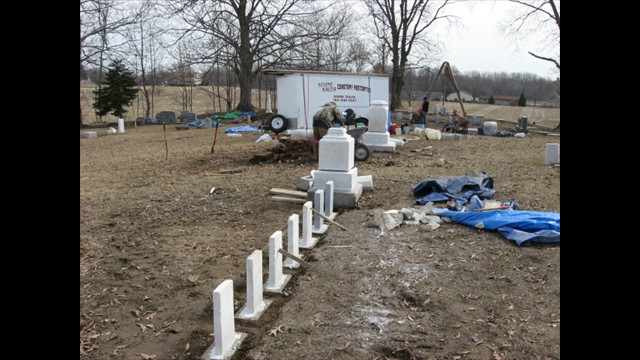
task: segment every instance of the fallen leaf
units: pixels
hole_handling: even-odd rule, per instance
[[[186,352],[187,351],[188,351],[190,347],[190,344],[188,343],[187,342],[184,348]]]
[[[268,333],[268,335],[271,335],[275,337],[278,333],[282,333],[283,331],[282,329],[284,325],[280,325],[275,328],[271,329]]]
[[[141,313],[141,311],[136,309],[135,309],[131,311],[134,315],[135,317],[139,317]]]
[[[510,329],[507,330],[508,335],[513,336],[514,336],[516,332],[514,331],[516,330]]]
[[[120,345],[116,346],[116,347],[113,352],[112,355],[113,356],[118,356],[117,351],[123,349],[127,347],[126,343],[125,345]]]
[[[199,275],[192,275],[188,276],[187,280],[193,283],[196,284],[198,283]]]
[[[350,346],[350,342],[348,342],[342,346],[334,348],[337,350],[341,351],[346,349]]]
[[[152,355],[142,354],[142,353],[138,355],[142,356],[143,360],[152,360],[156,358],[158,356],[156,355]]]
[[[145,320],[150,320],[154,318],[155,316],[156,314],[157,316],[157,312],[154,312],[150,314],[149,315],[144,317]]]

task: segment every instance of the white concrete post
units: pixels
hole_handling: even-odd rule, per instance
[[[213,311],[214,333],[214,345],[208,349],[203,356],[203,358],[214,359],[224,359],[230,357],[235,351],[247,334],[235,332],[235,326],[233,308],[233,281],[228,279],[222,282],[213,292]]]
[[[300,257],[299,250],[299,214],[294,214],[289,217],[288,222],[288,252],[296,257]],[[301,265],[294,260],[287,257],[284,261],[284,266],[290,268],[297,268]]]
[[[263,299],[262,270],[262,250],[256,250],[246,259],[246,271],[247,293],[247,304],[237,312],[235,317],[239,319],[257,320],[264,311],[269,306],[272,301]]]
[[[309,249],[314,247],[318,239],[312,236],[312,221],[313,217],[312,208],[312,201],[307,201],[303,206],[302,236],[301,241],[298,247]]]
[[[267,98],[266,103],[267,101],[266,108],[266,113],[272,113],[271,102],[271,97],[269,93],[267,93]]]
[[[272,292],[280,292],[291,278],[291,275],[283,275],[283,255],[277,250],[282,249],[282,231],[276,231],[271,236],[269,240],[269,276],[265,286],[265,291]]]
[[[334,182],[335,181],[331,180],[325,183],[324,194],[325,197],[324,202],[324,213],[327,217],[331,217],[333,212],[334,204]]]
[[[118,133],[125,133],[124,120],[122,118],[118,118]]]
[[[314,194],[314,199],[313,208],[321,213],[324,211],[324,189],[317,189]],[[313,231],[318,232],[322,229],[323,219],[316,213],[314,213],[313,222]]]

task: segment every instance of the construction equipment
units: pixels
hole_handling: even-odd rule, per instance
[[[444,72],[444,76],[442,77],[443,85],[443,91],[442,104],[443,108],[446,94],[446,84],[445,80],[448,79],[456,92],[457,96],[463,115],[455,114],[443,125],[442,132],[449,130],[452,134],[458,132],[467,134],[467,128],[470,122],[467,116],[463,103],[461,95],[452,70],[449,63],[445,61],[432,81],[427,91],[427,98],[430,99],[431,91],[438,77]]]
[[[430,99],[431,91],[435,83],[438,78],[444,70],[444,75],[442,78],[443,84],[443,88],[442,107],[444,104],[446,93],[446,84],[445,80],[448,79],[451,83],[453,87],[456,92],[463,114],[466,119],[467,115],[464,107],[461,95],[452,70],[448,62],[444,61],[438,72],[432,81],[427,91],[427,98]]]

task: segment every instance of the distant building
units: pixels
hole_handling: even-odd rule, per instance
[[[463,102],[473,102],[474,100],[473,96],[469,92],[461,90],[460,92],[460,96]],[[453,92],[448,95],[447,94],[446,100],[449,101],[459,101],[458,96],[456,92]]]
[[[441,101],[443,97],[443,93],[441,92],[437,92],[435,91],[431,93],[429,101]]]
[[[495,95],[493,97],[496,105],[506,105],[517,106],[518,101],[520,96]],[[478,102],[483,103],[488,103],[490,96],[482,96],[478,97]]]

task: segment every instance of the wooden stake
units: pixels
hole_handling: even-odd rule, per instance
[[[299,263],[302,265],[307,266],[312,265],[298,257],[291,254],[285,250],[281,248],[277,250],[279,251],[278,252],[285,256],[286,256]]]
[[[334,224],[339,227],[344,231],[348,230],[343,226],[331,219],[322,213],[317,210],[313,208],[310,209],[317,214],[322,218],[333,224]]]
[[[163,128],[165,143],[166,156],[165,157],[167,161],[168,159],[168,144],[166,134],[166,127],[164,121],[163,124]]]

